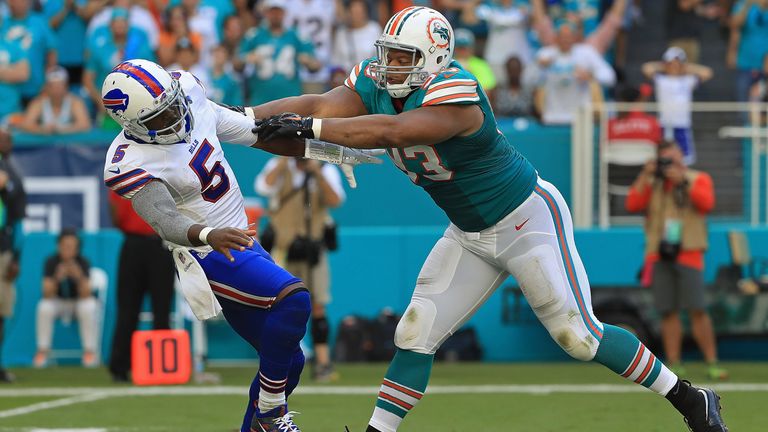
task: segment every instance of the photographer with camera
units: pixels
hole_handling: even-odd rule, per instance
[[[728,373],[717,365],[717,348],[711,320],[707,311],[706,295],[703,275],[704,255],[707,248],[707,235],[706,215],[713,209],[715,200],[713,183],[709,174],[687,168],[682,151],[675,141],[664,141],[659,145],[656,158],[648,162],[631,187],[626,202],[626,209],[631,212],[645,212],[645,232],[646,240],[645,263],[642,274],[643,285],[651,287],[656,307],[662,316],[661,331],[667,363],[674,372],[685,377],[685,371],[681,365],[681,356],[683,332],[679,311],[688,310],[693,336],[709,366],[708,372],[710,379],[727,379]]]
[[[314,347],[314,365],[313,376],[317,381],[326,382],[337,378],[331,363],[328,343],[329,333],[329,324],[326,317],[326,306],[330,301],[330,275],[326,250],[335,250],[337,246],[336,229],[328,210],[342,204],[346,197],[338,170],[334,165],[322,163],[316,160],[297,158],[276,157],[269,160],[257,178],[255,184],[256,191],[269,199],[270,224],[264,229],[260,237],[260,243],[282,267],[305,282],[310,291],[312,303],[312,316],[311,331]]]

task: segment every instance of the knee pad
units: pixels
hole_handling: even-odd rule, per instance
[[[434,354],[437,348],[436,344],[442,341],[444,335],[432,335],[437,313],[434,303],[425,299],[418,299],[411,302],[397,326],[395,334],[395,345],[399,348],[405,350],[413,351],[424,354]]]
[[[274,336],[274,343],[286,349],[295,349],[298,345],[299,341],[304,337],[311,310],[310,297],[308,291],[297,291],[284,298],[270,309],[270,317],[265,325],[264,331]]]
[[[329,325],[328,321],[326,317],[321,317],[317,318],[312,318],[311,328],[312,338],[314,344],[327,344],[329,337]]]
[[[591,361],[594,357],[598,349],[599,343],[589,332],[584,326],[580,313],[560,315],[541,320],[548,330],[551,336],[560,347],[573,358],[582,361]]]
[[[512,273],[529,304],[539,318],[554,314],[563,306],[567,298],[567,276],[562,273],[562,259],[550,244],[543,244],[533,248],[523,255],[508,260],[508,268],[513,270]]]

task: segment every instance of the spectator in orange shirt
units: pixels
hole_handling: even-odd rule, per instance
[[[174,6],[167,10],[164,16],[164,26],[160,35],[157,54],[159,65],[168,66],[178,61],[175,56],[177,44],[182,39],[188,39],[199,53],[203,46],[201,34],[190,30],[189,18],[185,9],[181,6]]]
[[[643,281],[652,288],[656,307],[662,315],[661,333],[667,362],[679,376],[686,376],[681,364],[681,354],[683,330],[680,315],[680,310],[688,310],[693,336],[709,366],[709,379],[727,379],[727,371],[717,366],[717,349],[712,323],[706,308],[706,294],[703,276],[704,254],[707,248],[707,236],[706,215],[713,209],[715,200],[712,178],[706,173],[687,168],[683,161],[683,153],[674,141],[664,141],[659,146],[656,159],[648,162],[631,187],[626,202],[626,209],[631,212],[645,212],[646,254]]]

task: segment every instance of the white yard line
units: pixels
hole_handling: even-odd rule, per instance
[[[109,395],[102,393],[90,393],[49,401],[42,402],[16,408],[0,411],[0,418],[4,418],[29,414],[39,411],[67,406],[86,402],[90,402],[110,397]]]
[[[160,396],[183,395],[195,396],[216,395],[242,395],[248,393],[248,386],[152,386],[150,387],[49,387],[12,389],[8,388],[0,389],[0,397],[41,397],[88,396],[97,399],[124,396]],[[636,385],[616,384],[570,384],[534,385],[487,385],[465,386],[435,385],[428,388],[426,393],[437,394],[540,394],[563,393],[625,393],[648,392],[645,388]],[[302,395],[363,395],[376,394],[379,390],[379,386],[300,386],[295,393]],[[705,386],[724,392],[768,392],[768,383],[719,383]],[[51,404],[57,401],[45,402]],[[0,411],[0,418],[2,413],[7,411]],[[74,403],[80,403],[76,399]]]

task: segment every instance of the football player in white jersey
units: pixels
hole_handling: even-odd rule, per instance
[[[148,60],[128,60],[116,66],[103,82],[102,97],[104,108],[123,128],[108,150],[104,173],[106,185],[124,198],[130,199],[135,210],[165,240],[174,245],[174,256],[186,299],[199,319],[211,318],[221,310],[233,329],[260,352],[260,369],[251,386],[249,400],[241,429],[245,432],[299,432],[285,399],[297,385],[305,361],[299,343],[304,335],[311,308],[308,292],[302,281],[278,266],[252,237],[257,233],[247,227],[243,198],[237,181],[224,155],[220,141],[251,146],[258,140],[253,132],[254,120],[241,110],[218,105],[207,99],[204,87],[191,73],[180,71],[169,72]],[[329,144],[307,144],[308,152],[326,160],[360,162],[369,156]],[[325,151],[331,151],[333,158],[323,157]]]

